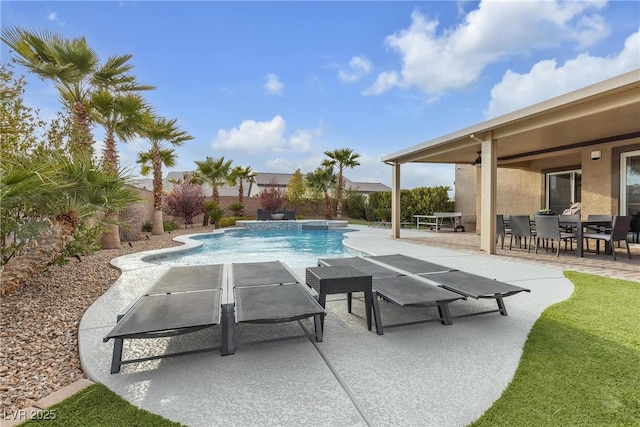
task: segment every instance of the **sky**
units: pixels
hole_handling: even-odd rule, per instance
[[[344,172],[353,181],[391,183],[391,167],[379,161],[381,157],[632,70],[640,68],[640,8],[637,1],[349,1],[117,1],[4,1],[0,2],[1,28],[19,27],[39,31],[49,30],[68,38],[84,37],[103,61],[111,55],[132,54],[133,73],[139,81],[158,88],[143,94],[159,116],[177,120],[178,126],[195,138],[177,149],[177,165],[162,172],[195,170],[195,162],[209,156],[233,161],[233,166],[250,166],[254,172],[307,173],[319,167],[325,152],[347,147],[360,154],[360,166]],[[454,186],[454,165],[412,164],[402,166],[401,188]],[[29,79],[25,103],[39,109],[41,118],[51,119],[62,108],[54,85],[29,74],[23,67],[15,69]],[[135,177],[139,170],[135,162],[137,153],[150,149],[149,141],[138,139],[118,144],[121,162]],[[3,63],[11,57],[8,47],[3,42],[0,52]],[[95,129],[96,149],[100,153],[103,135]]]

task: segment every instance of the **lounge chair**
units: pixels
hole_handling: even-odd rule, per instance
[[[253,323],[275,323],[288,322],[313,317],[315,329],[315,340],[320,343],[323,339],[322,332],[322,318],[326,313],[317,300],[317,295],[313,290],[302,284],[284,264],[278,261],[270,262],[242,263],[235,263],[231,265],[228,283],[229,287],[228,300],[224,302],[222,308],[226,326],[223,333],[222,355],[234,354],[236,346],[242,345],[269,342],[285,339],[308,337],[307,335],[240,343],[235,342],[235,324],[244,322]]]
[[[103,338],[104,343],[114,338],[114,344],[111,368],[111,374],[119,372],[122,365],[130,363],[220,349],[220,345],[203,349],[165,354],[136,359],[122,360],[124,339],[143,339],[174,336],[198,331],[221,323],[221,300],[223,296],[223,287],[224,265],[210,265],[208,266],[182,266],[172,267],[153,283],[151,287],[135,302],[117,316],[117,325]]]
[[[453,316],[452,318],[497,312],[505,316],[507,315],[503,298],[522,292],[529,292],[531,290],[462,271],[449,269],[415,258],[404,255],[390,255],[386,256],[371,257],[371,258],[407,272],[424,278],[443,288],[464,296],[476,299],[496,299],[498,309],[473,313],[461,316]],[[439,266],[442,271],[436,271]]]
[[[428,283],[421,278],[409,276],[393,268],[379,264],[371,259],[360,257],[347,257],[343,258],[321,259],[317,262],[319,266],[351,266],[363,272],[372,276],[373,300],[374,312],[380,313],[376,296],[386,301],[405,307],[437,307],[439,315],[438,319],[430,319],[385,326],[392,327],[438,320],[445,325],[452,324],[448,303],[466,298],[462,295],[451,292]],[[381,317],[376,315],[376,329],[379,335],[383,335],[383,327]]]

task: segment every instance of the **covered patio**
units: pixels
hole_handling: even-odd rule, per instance
[[[624,161],[631,158],[635,162],[640,154],[640,69],[616,77],[408,148],[383,156],[381,160],[392,167],[392,237],[401,238],[400,210],[401,166],[408,163],[456,164],[456,210],[475,219],[476,230],[479,234],[479,248],[489,254],[496,254],[496,214],[531,214],[537,210],[549,207],[549,177],[564,171],[572,172],[572,192],[566,200],[570,202],[581,201],[583,219],[590,214],[629,215],[640,210],[633,200],[629,200],[631,182],[624,181],[628,176]]]

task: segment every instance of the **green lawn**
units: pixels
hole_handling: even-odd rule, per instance
[[[512,382],[489,410],[471,426],[615,426],[640,426],[640,283],[610,279],[598,276],[566,271],[566,275],[575,285],[575,291],[569,299],[547,309],[533,327],[524,348],[522,359]],[[175,426],[179,425],[131,405],[100,384],[95,384],[51,408],[56,414],[56,420],[42,420],[48,426]],[[30,421],[24,425],[31,425],[37,421]]]
[[[573,426],[603,425],[612,426],[640,426],[640,283],[613,279],[573,272],[564,273],[575,284],[575,291],[569,299],[547,309],[533,327],[524,348],[522,359],[512,382],[490,409],[470,426]]]

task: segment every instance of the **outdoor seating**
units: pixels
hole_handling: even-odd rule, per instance
[[[372,276],[372,283],[373,307],[374,313],[379,310],[377,299],[379,297],[388,302],[404,307],[437,307],[439,315],[436,319],[428,319],[410,322],[388,325],[384,327],[393,327],[439,320],[444,325],[452,324],[450,312],[448,304],[456,300],[465,299],[462,295],[434,286],[419,278],[409,276],[389,267],[381,265],[367,258],[359,257],[348,257],[345,258],[320,259],[317,264],[321,267],[351,266],[356,268],[364,273]],[[383,335],[383,328],[381,316],[376,316],[376,329],[379,335]]]
[[[221,323],[221,301],[223,297],[223,265],[210,265],[208,266],[180,266],[172,267],[152,284],[150,288],[135,302],[117,316],[117,325],[104,337],[103,342],[114,339],[113,353],[110,373],[114,374],[120,371],[122,365],[137,362],[219,349],[220,345],[203,349],[173,353],[134,359],[122,360],[124,340],[169,337],[198,331]]]
[[[504,215],[500,214],[499,214],[497,215],[496,216],[496,244],[500,239],[501,245],[501,249],[504,249],[504,240],[507,233],[507,227],[505,222]]]
[[[317,294],[310,288],[300,283],[293,273],[281,261],[241,263],[232,263],[228,281],[229,287],[229,299],[223,309],[223,316],[227,316],[222,355],[234,354],[236,346],[276,341],[285,339],[304,338],[309,336],[303,335],[240,343],[235,341],[235,331],[236,323],[260,323],[264,324],[290,322],[307,318],[314,318],[315,340],[320,343],[323,338],[322,321],[325,311],[317,300]]]
[[[593,239],[597,242],[601,240],[605,242],[605,251],[610,250],[613,255],[613,259],[616,260],[615,242],[619,242],[624,241],[625,243],[629,259],[631,259],[628,237],[628,233],[631,221],[631,216],[614,216],[611,232],[593,233],[587,233],[582,235],[583,239]],[[597,244],[596,251],[599,254],[599,244]]]
[[[271,220],[271,214],[269,211],[261,209],[258,209],[257,212],[257,220],[260,221]]]
[[[560,226],[559,217],[554,215],[537,215],[535,218],[536,233],[535,238],[535,252],[537,255],[540,242],[540,240],[551,242],[551,248],[553,251],[553,242],[557,240],[557,245],[556,256],[559,256],[560,250],[560,242],[564,240],[565,242],[565,251],[567,247],[567,241],[576,239],[575,233],[562,231]],[[578,215],[576,215],[577,218],[572,221],[579,221],[580,219]],[[569,216],[573,217],[573,215],[564,215]],[[548,250],[548,243],[547,246],[547,252]]]
[[[294,210],[287,210],[283,211],[284,215],[283,219],[286,220],[296,220],[296,211]]]
[[[511,235],[510,239],[509,248],[511,251],[512,247],[513,239],[516,239],[520,248],[523,237],[525,242],[525,247],[530,251],[531,242],[534,234],[531,229],[530,219],[528,215],[510,215],[509,222],[511,230]],[[529,242],[527,246],[527,238]]]
[[[370,258],[427,279],[447,290],[475,299],[495,299],[499,309],[472,313],[462,316],[453,316],[453,318],[498,312],[506,317],[507,313],[503,298],[522,292],[531,292],[528,289],[462,271],[455,270],[405,255],[397,254],[398,255],[376,256]]]

